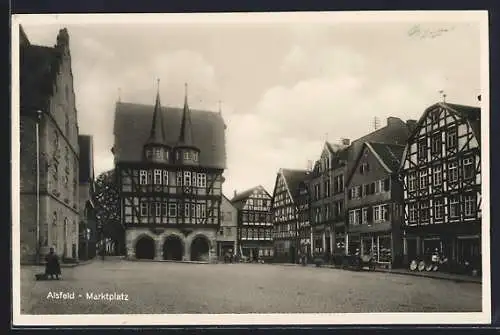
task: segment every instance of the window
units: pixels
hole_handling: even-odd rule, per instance
[[[154,184],[157,185],[161,185],[162,177],[162,171],[158,169],[155,169],[154,172]]]
[[[377,206],[374,206],[373,209],[373,218],[374,222],[378,222],[387,221],[388,219],[388,209],[387,205],[381,205]]]
[[[193,161],[197,162],[199,160],[199,156],[198,152],[193,152]]]
[[[420,216],[419,214],[420,220],[421,222],[425,222],[429,221],[429,202],[427,201],[422,201],[420,204]]]
[[[355,186],[351,188],[351,199],[357,199],[361,197],[361,186]]]
[[[141,216],[147,216],[148,214],[148,206],[147,202],[143,201],[142,203],[141,201]]]
[[[433,167],[433,184],[434,186],[438,186],[442,184],[442,166],[438,165]]]
[[[169,217],[176,217],[177,215],[177,204],[175,203],[169,203]]]
[[[436,111],[431,114],[431,119],[433,123],[438,123],[440,118],[440,114],[439,111]]]
[[[362,174],[364,174],[368,172],[369,171],[369,167],[368,163],[363,163],[360,165],[359,172]]]
[[[319,184],[315,184],[314,186],[314,190],[315,198],[316,200],[320,198],[320,186]]]
[[[382,193],[384,189],[384,180],[379,180],[374,183],[374,192],[375,194]]]
[[[420,189],[423,189],[427,187],[428,185],[428,179],[427,170],[425,169],[421,170],[420,169],[419,182]]]
[[[161,203],[161,216],[166,216],[167,214],[167,202],[165,201]]]
[[[363,208],[362,211],[362,224],[366,224],[368,221],[368,208]]]
[[[442,140],[441,133],[437,133],[432,136],[431,148],[431,152],[434,154],[440,154],[442,150]]]
[[[450,218],[458,218],[460,215],[460,206],[459,197],[457,196],[453,196],[449,198],[450,208]]]
[[[458,181],[458,163],[455,161],[453,161],[448,163],[448,177],[447,175],[448,182],[454,182]]]
[[[408,178],[408,187],[409,191],[412,191],[416,190],[416,172],[410,172]]]
[[[465,195],[464,198],[464,215],[467,217],[475,216],[476,212],[476,200],[474,195]]]
[[[169,184],[169,180],[168,175],[169,177],[169,172],[168,170],[164,170],[163,173],[163,185],[167,186]]]
[[[414,223],[417,221],[417,217],[418,213],[417,207],[415,203],[411,203],[413,204],[409,204],[408,211],[408,219],[410,223]]]
[[[474,177],[474,159],[471,157],[467,158],[464,158],[463,161],[463,178],[466,179],[470,179]]]
[[[200,211],[201,209],[200,216],[202,218],[206,218],[206,204],[201,204]]]
[[[155,159],[160,160],[162,160],[163,156],[162,158],[162,152],[161,148],[154,148],[154,155]]]
[[[184,217],[189,217],[190,215],[190,205],[189,203],[185,203],[184,206]]]
[[[324,208],[324,216],[325,220],[328,220],[330,217],[329,205],[325,205]]]
[[[147,171],[145,170],[140,170],[140,184],[143,185],[147,185],[148,181],[147,175]]]
[[[191,185],[196,187],[198,185],[197,182],[197,174],[196,172],[192,172],[191,179]]]
[[[438,199],[434,199],[434,218],[438,221],[443,219],[444,215],[444,200],[441,198],[436,198]]]
[[[182,184],[183,179],[183,175],[182,171],[178,171],[180,172],[177,172],[176,185],[178,186],[182,186],[183,182]]]
[[[329,197],[331,196],[330,191],[331,191],[330,188],[330,180],[328,180],[324,183],[324,187],[325,197]]]
[[[448,129],[446,133],[446,143],[447,149],[456,149],[457,147],[458,142],[457,141],[457,128],[455,127]]]
[[[191,184],[191,172],[189,171],[184,171],[184,176],[183,185],[188,186],[192,185]]]
[[[349,211],[349,224],[352,225],[353,225],[355,221],[354,222],[355,218],[355,212],[356,211],[353,210]]]
[[[197,183],[198,187],[206,187],[206,174],[204,173],[198,173],[197,176]]]
[[[154,202],[150,203],[150,215],[153,216],[159,217],[161,213],[161,207],[159,202]]]
[[[426,159],[427,157],[427,146],[426,139],[423,139],[418,142],[418,159]]]
[[[152,151],[151,149],[147,149],[145,155],[146,153],[146,158],[149,159],[153,158],[152,157]]]
[[[197,210],[196,206],[195,202],[194,204],[193,202],[191,205],[191,217],[197,217],[196,208]]]
[[[190,160],[191,158],[190,152],[189,151],[185,151],[183,156],[184,158],[184,160]]]

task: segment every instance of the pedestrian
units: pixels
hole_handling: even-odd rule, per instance
[[[59,261],[59,257],[55,254],[54,249],[55,248],[51,247],[49,253],[50,254],[47,254],[45,258],[46,262],[46,266],[45,271],[46,275],[52,279],[57,278],[55,279],[59,279],[59,275],[61,275],[61,269]]]

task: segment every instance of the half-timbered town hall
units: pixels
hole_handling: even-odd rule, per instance
[[[424,112],[406,146],[402,169],[404,184],[405,223],[404,230],[404,253],[407,262],[418,261],[436,252],[446,257],[453,263],[474,262],[480,267],[481,253],[480,235],[481,231],[481,191],[480,146],[480,108],[446,103],[438,103],[431,106]]]
[[[189,109],[186,86],[186,94],[183,108],[161,107],[159,91],[154,106],[120,102],[116,104],[114,131],[115,139],[113,150],[121,200],[121,220],[126,230],[126,249],[128,258],[179,260],[212,261],[216,258],[216,238],[220,223],[221,190],[223,179],[222,174],[226,165],[225,140],[225,126],[221,113]]]

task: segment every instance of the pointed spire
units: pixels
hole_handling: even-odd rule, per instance
[[[118,102],[121,102],[121,88],[118,88]]]
[[[189,84],[185,83],[185,94],[184,105],[181,124],[181,128],[180,132],[179,141],[181,145],[186,146],[193,147],[192,131],[191,118],[188,102],[188,85]]]
[[[156,99],[153,116],[152,124],[149,138],[147,144],[158,144],[165,145],[166,143],[164,130],[163,117],[161,108],[160,97],[159,89],[160,79],[157,79],[157,90]]]

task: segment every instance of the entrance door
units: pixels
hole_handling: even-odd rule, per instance
[[[296,255],[295,246],[291,245],[289,251],[290,249],[290,259],[291,263],[293,263],[294,264],[296,260]]]

